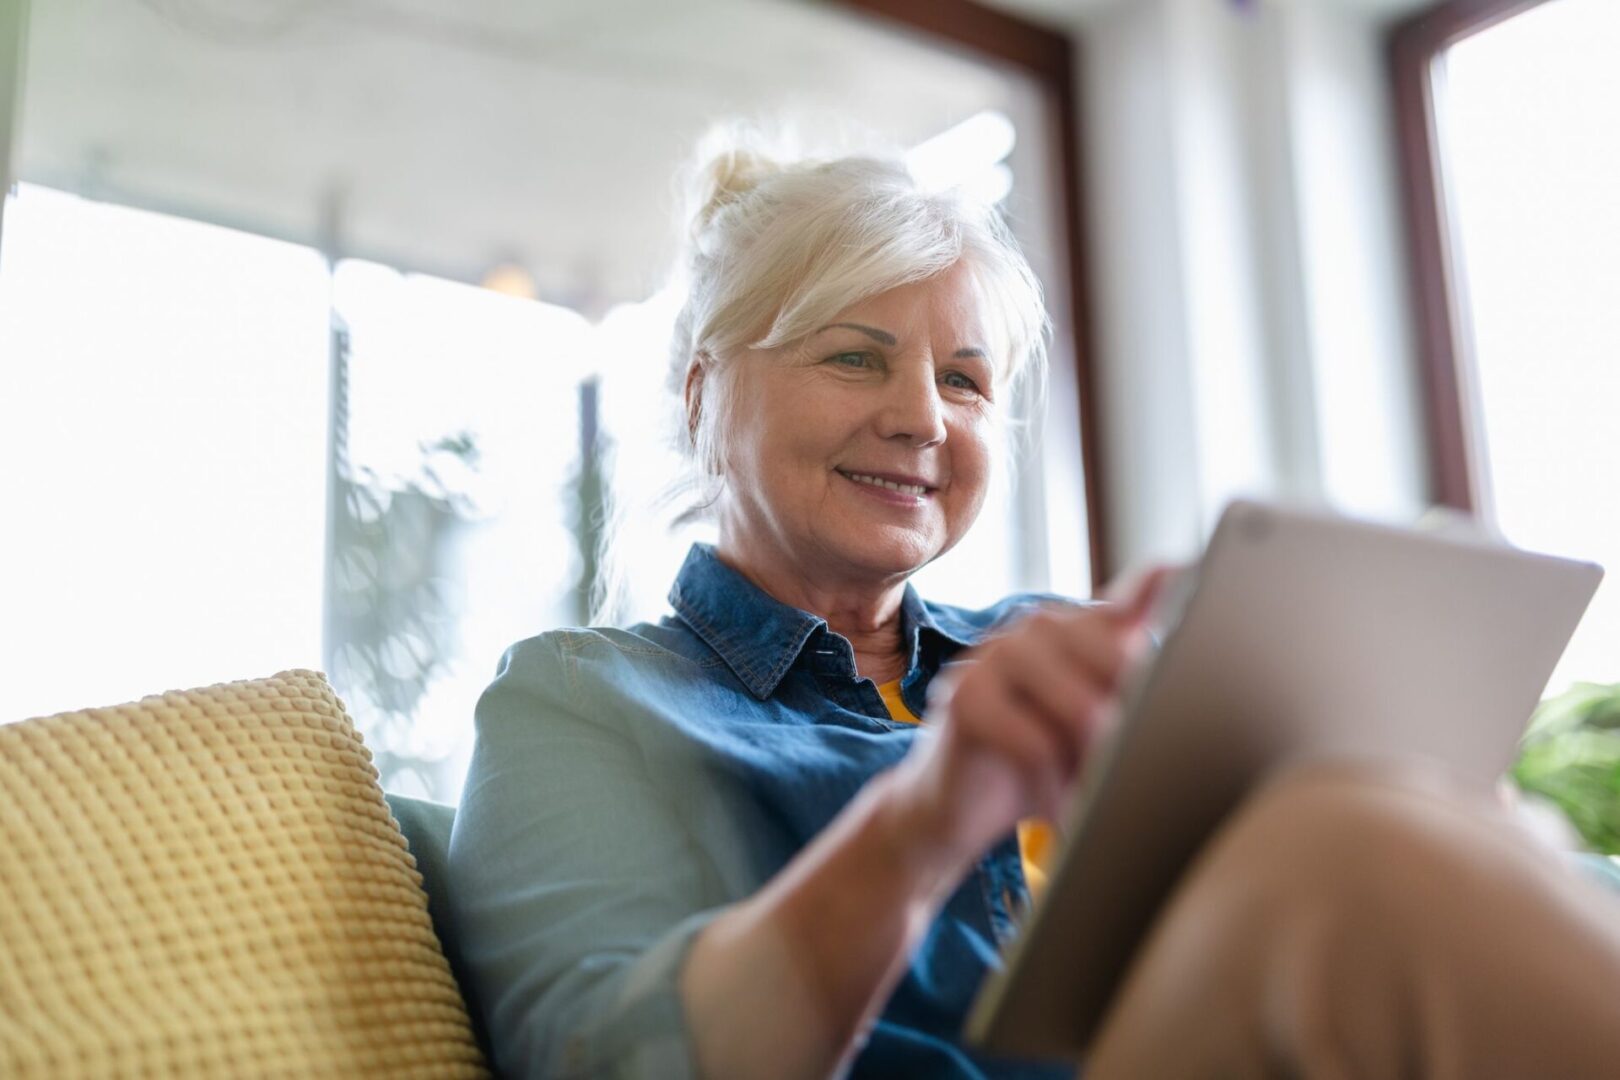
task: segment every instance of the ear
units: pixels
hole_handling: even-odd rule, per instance
[[[695,445],[696,433],[701,415],[703,386],[708,370],[708,358],[706,353],[698,352],[694,356],[688,368],[683,389],[689,444]]]

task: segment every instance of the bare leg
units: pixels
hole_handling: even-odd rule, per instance
[[[1435,775],[1314,766],[1289,773],[1256,794],[1210,844],[1165,909],[1113,1006],[1088,1066],[1087,1079],[1204,1077],[1423,1078],[1433,1079],[1620,1077],[1620,903],[1579,878],[1487,799],[1450,789]]]

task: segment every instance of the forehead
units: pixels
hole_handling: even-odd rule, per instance
[[[920,330],[925,327],[934,332],[943,330],[969,336],[983,337],[989,321],[987,294],[975,273],[965,263],[959,263],[932,277],[902,285],[860,300],[840,312],[836,321],[881,319],[897,325],[883,327],[897,333],[907,329]]]

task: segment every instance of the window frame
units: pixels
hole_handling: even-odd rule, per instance
[[[1406,227],[1407,271],[1423,395],[1431,499],[1441,505],[1479,516],[1489,505],[1480,419],[1474,404],[1475,352],[1469,324],[1467,283],[1456,255],[1455,228],[1440,149],[1435,98],[1438,60],[1449,47],[1464,39],[1536,7],[1547,0],[1445,0],[1391,25],[1386,37],[1386,57],[1391,85],[1397,146],[1397,165]]]

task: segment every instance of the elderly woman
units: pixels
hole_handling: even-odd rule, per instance
[[[987,1060],[959,1043],[962,1017],[1038,880],[1043,818],[1060,807],[1128,669],[1148,645],[1145,620],[1163,572],[1150,574],[1112,605],[1079,606],[1017,596],[978,612],[923,601],[907,578],[959,542],[981,508],[1019,379],[1040,378],[1045,318],[1032,274],[994,212],[915,188],[901,165],[865,158],[785,165],[736,152],[713,161],[692,231],[689,293],[672,351],[688,449],[720,539],[690,551],[659,624],[550,632],[512,647],[477,710],[478,739],[451,845],[451,906],[500,1069],[513,1075],[682,1077],[1055,1076],[1067,1067]],[[1617,1050],[1620,928],[1599,897],[1552,879],[1560,872],[1492,815],[1430,780],[1319,773],[1283,778],[1241,810],[1179,890],[1123,988],[1090,1062],[1097,1075],[1578,1075]]]

